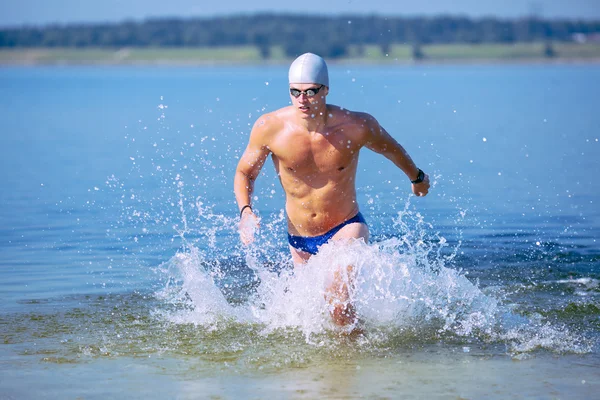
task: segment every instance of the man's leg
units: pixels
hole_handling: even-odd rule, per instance
[[[354,306],[350,302],[350,292],[353,288],[353,278],[354,268],[350,264],[345,271],[341,268],[334,272],[331,283],[326,289],[325,297],[329,304],[333,306],[331,310],[331,315],[335,324],[339,326],[347,326],[353,324],[356,318]],[[353,223],[345,226],[337,232],[331,240],[358,239],[362,238],[368,244],[369,234],[368,225],[361,223]],[[289,246],[293,262],[295,267],[305,264],[312,255],[296,248]]]
[[[343,267],[334,272],[332,283],[326,288],[326,298],[330,305],[332,305],[331,313],[334,323],[340,326],[346,326],[354,324],[356,319],[355,307],[350,301],[350,293],[354,288],[354,267],[351,265],[345,267],[345,272]],[[368,244],[369,234],[368,225],[361,223],[353,223],[345,226],[339,231],[334,236],[331,240],[334,241],[348,239],[358,239],[362,238]]]
[[[311,256],[312,254],[309,253],[295,248],[293,246],[289,245],[290,251],[291,253],[294,266],[298,266],[306,263]]]

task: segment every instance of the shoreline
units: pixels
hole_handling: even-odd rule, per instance
[[[196,48],[189,47],[167,48],[160,47],[148,48],[131,47],[119,48],[0,48],[0,67],[11,66],[145,66],[187,67],[238,66],[270,66],[289,65],[293,58],[286,55],[281,48],[274,47],[270,50],[269,57],[262,58],[258,48],[251,46]],[[325,57],[331,65],[462,65],[481,64],[485,65],[536,64],[600,64],[600,44],[563,44],[557,45],[553,56],[544,55],[542,43],[519,43],[510,45],[434,45],[422,47],[422,58],[414,59],[410,45],[393,45],[387,53],[383,53],[381,47],[371,46],[358,54],[354,48],[345,57],[335,58]]]
[[[229,358],[214,362],[182,356],[164,355],[149,357],[90,356],[81,354],[79,361],[71,362],[42,354],[16,357],[0,369],[7,378],[0,386],[1,391],[15,398],[35,397],[58,398],[73,397],[110,397],[135,394],[152,399],[170,397],[190,399],[201,393],[207,397],[255,397],[268,396],[303,399],[331,397],[354,399],[369,397],[382,398],[396,397],[439,398],[480,398],[499,399],[521,397],[550,397],[588,399],[599,389],[597,380],[598,358],[594,356],[539,354],[518,362],[501,355],[494,356],[478,354],[451,354],[447,348],[436,348],[392,353],[380,358],[372,356],[346,356],[324,363],[310,359],[295,365],[284,358],[270,362],[251,359],[245,362]],[[110,386],[94,385],[99,381],[113,382]],[[33,375],[37,377],[33,385],[28,377]]]

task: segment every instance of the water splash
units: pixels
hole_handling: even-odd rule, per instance
[[[149,199],[142,184],[132,181],[126,185],[115,180],[111,184],[116,192],[122,192],[121,201],[123,212],[120,222],[138,232],[141,225],[144,234],[169,234],[173,244],[181,246],[173,257],[158,268],[165,285],[156,293],[166,307],[157,307],[156,314],[169,324],[193,326],[211,331],[224,332],[232,326],[241,326],[266,336],[288,331],[301,335],[306,343],[336,345],[340,331],[332,322],[325,293],[334,273],[352,265],[352,273],[344,278],[352,282],[351,301],[356,310],[366,343],[372,346],[385,346],[392,342],[412,343],[456,339],[460,343],[501,343],[517,354],[539,348],[561,351],[586,352],[590,348],[583,339],[566,340],[571,332],[530,315],[523,317],[503,303],[503,299],[484,291],[455,264],[462,245],[462,235],[459,231],[452,245],[419,213],[411,209],[410,197],[391,225],[385,223],[385,236],[370,244],[354,241],[326,245],[304,266],[293,269],[284,239],[285,212],[272,210],[262,218],[263,225],[254,245],[245,249],[240,246],[237,231],[237,218],[224,215],[224,202],[207,191],[230,180],[223,172],[234,157],[211,156],[213,147],[218,144],[234,155],[238,151],[218,135],[208,140],[194,136],[195,143],[183,142],[180,148],[164,140],[163,132],[169,127],[161,117],[158,131],[145,138],[152,150],[142,149],[140,141],[136,142],[132,174],[143,178],[144,184],[159,187]],[[274,189],[268,186],[255,192],[255,204],[273,199]],[[455,222],[458,227],[464,219],[467,210],[461,209]],[[374,214],[383,201],[367,201]]]
[[[190,323],[205,326],[224,321],[258,326],[262,336],[291,329],[302,334],[306,343],[318,345],[331,344],[342,330],[333,324],[326,292],[336,271],[345,271],[347,266],[352,266],[351,276],[345,276],[354,284],[349,296],[359,318],[358,323],[364,333],[363,342],[371,346],[384,346],[391,342],[457,340],[463,343],[503,343],[514,356],[541,348],[561,352],[591,352],[591,346],[582,338],[569,332],[567,328],[554,326],[542,320],[515,314],[499,299],[485,293],[452,263],[459,248],[448,249],[448,243],[442,236],[429,234],[430,228],[421,215],[406,207],[394,221],[401,235],[369,244],[358,239],[325,244],[305,265],[292,267],[285,252],[269,249],[267,254],[258,247],[251,248],[245,255],[244,264],[251,277],[242,280],[230,263],[211,263],[205,254],[193,245],[175,255],[163,270],[170,283],[161,294],[164,298],[186,305],[186,309],[165,316],[174,323]],[[248,293],[245,300],[236,304],[225,298],[226,289]],[[226,277],[230,288],[218,285]]]

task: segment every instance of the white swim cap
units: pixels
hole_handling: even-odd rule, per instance
[[[329,87],[328,71],[327,66],[323,58],[312,53],[305,53],[294,60],[289,69],[289,83],[304,84],[308,84],[312,83],[324,85]]]

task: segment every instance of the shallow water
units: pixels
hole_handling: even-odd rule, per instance
[[[237,212],[232,193],[233,169],[245,145],[250,126],[262,112],[286,105],[285,68],[45,68],[0,70],[0,104],[6,113],[1,122],[0,271],[1,394],[8,398],[103,398],[127,393],[129,397],[314,397],[519,398],[526,397],[591,398],[598,389],[600,314],[599,230],[600,156],[597,128],[600,117],[593,109],[600,78],[597,66],[477,66],[361,67],[333,65],[330,102],[373,113],[434,179],[433,191],[423,200],[410,196],[406,178],[387,161],[366,151],[361,154],[358,181],[359,203],[372,231],[371,244],[356,242],[326,247],[303,268],[293,271],[286,248],[282,193],[270,164],[259,178],[254,201],[263,225],[256,246],[242,249],[236,235]],[[354,264],[356,289],[353,293],[363,335],[350,339],[332,325],[323,292],[334,268]]]

